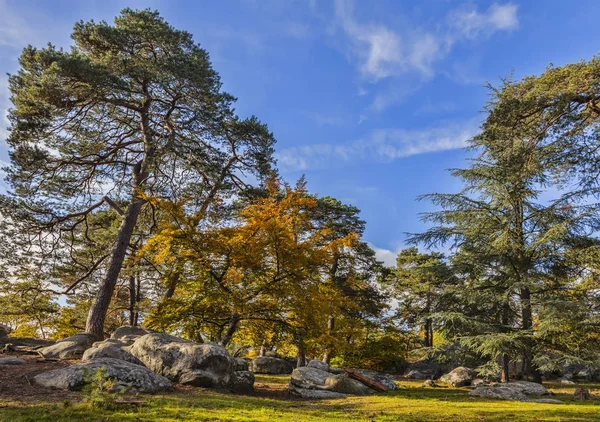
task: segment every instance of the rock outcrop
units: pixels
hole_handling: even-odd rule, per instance
[[[110,358],[122,360],[143,366],[144,366],[144,363],[130,353],[130,346],[120,340],[112,339],[106,339],[108,340],[93,343],[92,347],[86,350],[83,355],[82,360],[83,362],[87,362],[98,359],[105,358]]]
[[[449,384],[455,387],[461,387],[465,386],[470,385],[473,379],[473,372],[471,369],[464,367],[457,367],[448,373],[440,377],[439,381]]]
[[[208,388],[227,389],[233,388],[232,381],[234,370],[234,361],[223,346],[207,343],[201,344],[166,334],[156,333],[150,333],[140,337],[134,342],[129,351],[134,356],[150,369],[158,374],[162,375],[175,382],[182,384]],[[234,384],[239,384],[237,378]]]
[[[258,357],[252,360],[250,364],[250,368],[252,372],[260,374],[269,374],[273,375],[278,374],[291,374],[294,368],[293,368],[292,364],[285,360],[280,358],[261,356],[263,357]]]
[[[58,341],[52,345],[36,349],[44,358],[65,359],[72,359],[81,357],[86,350],[92,346],[92,345],[97,339],[93,334],[87,333],[80,333]]]
[[[117,381],[117,389],[122,388],[128,388],[134,391],[149,393],[169,390],[173,387],[171,381],[164,377],[157,374],[142,366],[121,360],[108,358],[103,358],[84,363],[75,364],[65,368],[57,369],[39,374],[34,377],[34,381],[41,386],[72,390],[79,390],[86,384],[88,377],[100,368],[104,368],[106,376]]]
[[[532,401],[528,396],[532,395],[535,396],[549,395],[550,394],[543,385],[536,383],[524,381],[489,385],[479,385],[474,390],[469,393],[470,396],[508,400],[519,401]]]

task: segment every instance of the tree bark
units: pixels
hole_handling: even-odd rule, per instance
[[[328,364],[329,364],[333,355],[333,350],[334,348],[330,340],[330,344],[327,345],[322,361]],[[329,336],[331,337],[333,336],[333,332],[335,328],[335,317],[331,315],[328,318],[328,322],[327,327]]]
[[[136,326],[135,310],[137,294],[136,281],[135,276],[131,275],[129,278],[129,326]]]
[[[300,332],[297,336],[297,368],[306,366],[305,348],[304,347],[303,335]]]
[[[528,288],[522,288],[521,291],[522,319],[522,326],[523,330],[531,330],[533,326],[532,319],[531,293]],[[531,377],[534,382],[541,382],[541,374],[538,369],[533,363],[533,354],[531,347],[523,354],[523,367],[522,372],[525,377]]]
[[[236,313],[233,313],[230,319],[228,328],[225,334],[221,340],[220,343],[221,346],[226,347],[229,343],[231,340],[234,333],[236,332],[239,322],[241,319],[240,315]]]

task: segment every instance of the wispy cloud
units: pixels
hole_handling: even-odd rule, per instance
[[[353,58],[357,60],[360,73],[368,80],[377,81],[384,78],[396,76],[409,72],[414,72],[426,77],[433,76],[435,63],[446,57],[456,42],[462,39],[474,39],[484,35],[488,36],[497,31],[511,30],[518,27],[517,6],[510,3],[502,5],[494,4],[484,13],[472,7],[464,7],[449,13],[447,21],[437,25],[435,30],[407,27],[399,31],[381,23],[362,23],[355,19],[352,0],[336,0],[335,5],[336,20],[349,41]]]
[[[279,151],[276,155],[280,169],[284,171],[297,171],[328,167],[333,162],[338,163],[350,163],[357,160],[388,161],[420,154],[463,148],[466,144],[467,140],[476,134],[479,124],[475,119],[469,121],[453,123],[448,125],[418,130],[394,129],[378,129],[371,132],[367,137],[345,144],[316,144],[290,148]]]
[[[325,115],[320,113],[312,112],[305,112],[304,115],[319,126],[340,126],[344,124],[344,119],[334,116]]]

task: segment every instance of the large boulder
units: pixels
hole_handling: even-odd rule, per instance
[[[346,397],[349,395],[345,394],[321,389],[313,389],[301,388],[290,384],[288,389],[291,395],[297,397],[308,399],[337,399]]]
[[[394,390],[398,389],[398,387],[394,380],[393,376],[383,374],[375,371],[363,369],[356,370],[371,380],[382,384],[388,388],[388,390]]]
[[[410,364],[405,370],[404,377],[411,379],[436,379],[445,372],[445,366],[439,364],[433,360],[428,358],[424,358]]]
[[[184,384],[208,388],[228,388],[234,367],[234,362],[224,347],[213,344],[201,344],[166,334],[156,333],[149,333],[137,339],[131,347],[130,353],[144,363],[149,369],[174,381]]]
[[[166,378],[156,374],[145,367],[121,360],[108,358],[94,360],[90,362],[74,364],[68,367],[41,373],[34,377],[34,381],[41,386],[72,390],[79,390],[86,384],[88,377],[100,368],[104,368],[106,376],[117,381],[117,389],[122,388],[129,388],[134,391],[149,393],[170,390],[172,386],[171,382]]]
[[[234,358],[234,371],[249,371],[249,364],[247,360],[242,358]]]
[[[136,339],[151,332],[150,331],[136,326],[121,326],[114,331],[111,336],[111,339],[119,340],[125,343],[132,344]]]
[[[231,377],[230,382],[229,388],[233,391],[239,393],[249,393],[253,391],[253,386],[255,381],[255,377],[253,372],[247,371],[234,371]]]
[[[37,350],[44,358],[71,359],[81,357],[86,350],[91,347],[93,343],[97,340],[96,336],[90,333],[80,333],[82,334],[77,334],[59,341],[49,346],[43,347]]]
[[[528,395],[539,396],[550,394],[543,385],[536,383],[524,381],[518,381],[516,382],[488,385],[480,385],[470,392],[469,395],[479,397],[505,399],[503,400],[526,401],[530,401]]]
[[[321,370],[316,368],[305,366],[293,370],[290,381],[290,386],[294,386],[307,389],[324,389],[326,381],[332,374],[329,372]]]
[[[82,360],[84,362],[88,362],[97,359],[106,358],[110,358],[122,360],[144,366],[144,363],[134,356],[129,351],[129,347],[126,343],[113,339],[108,339],[104,341],[93,343],[92,347],[86,350],[83,355]]]
[[[305,366],[318,369],[325,371],[330,372],[330,368],[329,364],[319,360],[312,360]]]
[[[333,375],[328,377],[325,382],[324,388],[330,391],[347,394],[358,395],[366,395],[376,392],[370,388],[359,381],[351,378],[346,374],[343,374]]]
[[[482,385],[478,386],[473,390],[469,394],[469,396],[498,399],[506,400],[519,401],[529,401],[528,397],[523,392],[516,389],[510,387],[505,384],[495,384],[493,385]]]
[[[254,373],[265,374],[291,374],[294,368],[292,364],[287,361],[283,359],[273,357],[263,356],[262,357],[258,357],[252,360],[250,364],[250,368]]]
[[[470,385],[473,379],[473,372],[471,369],[464,367],[458,367],[450,372],[440,377],[439,381],[449,384],[455,387],[460,387]]]

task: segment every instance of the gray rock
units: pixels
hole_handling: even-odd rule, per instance
[[[517,382],[506,383],[505,385],[509,386],[510,388],[514,388],[522,392],[527,395],[537,395],[535,396],[550,395],[549,391],[541,384],[532,382],[524,381],[515,381]]]
[[[8,358],[0,358],[0,365],[21,365],[26,364],[26,361],[24,359],[7,357]]]
[[[439,381],[449,384],[455,387],[460,387],[470,385],[473,378],[473,373],[471,369],[464,367],[458,367],[450,372],[440,377]]]
[[[82,359],[83,362],[88,362],[96,359],[107,358],[119,359],[139,365],[144,366],[144,363],[130,353],[127,344],[115,339],[109,339],[104,341],[94,343],[91,348],[87,349],[84,353]]]
[[[293,370],[290,381],[290,386],[293,385],[299,388],[312,389],[321,389],[325,387],[325,382],[332,374],[326,371],[311,367],[305,366]]]
[[[379,373],[375,371],[370,370],[360,369],[361,370],[356,370],[372,380],[380,383],[386,386],[390,390],[394,390],[398,389],[398,387],[394,380],[392,376]]]
[[[329,364],[319,360],[312,360],[305,366],[309,367],[319,369],[323,371],[331,372]]]
[[[131,344],[138,338],[151,332],[140,327],[134,326],[123,326],[118,328],[112,333],[111,338],[112,339],[120,340],[125,343],[129,343]]]
[[[13,346],[17,349],[24,348],[28,348],[30,349],[53,345],[55,343],[49,340],[39,339],[24,337],[12,337],[9,336],[5,337],[0,337],[0,346],[8,345],[9,344]]]
[[[122,388],[129,387],[134,391],[152,393],[170,390],[172,386],[171,382],[166,378],[156,374],[145,367],[121,360],[108,358],[104,358],[85,363],[78,363],[65,368],[57,369],[39,374],[34,377],[34,381],[41,386],[72,390],[76,390],[80,389],[85,385],[88,374],[92,374],[100,368],[105,368],[105,374],[118,382],[117,388]]]
[[[242,358],[234,358],[234,371],[248,371],[249,369],[249,365],[248,361]]]
[[[58,341],[52,345],[40,348],[38,351],[43,357],[47,358],[70,359],[82,356],[85,351],[92,346],[92,345],[97,339],[93,334],[87,333],[80,333]]]
[[[558,381],[562,384],[572,385],[576,383],[573,381],[564,377],[560,377],[562,378],[558,378],[557,381]]]
[[[234,371],[231,377],[230,382],[230,389],[235,392],[240,393],[249,393],[253,391],[253,387],[255,380],[255,376],[253,372],[247,371]]]
[[[469,394],[469,396],[498,399],[506,400],[519,401],[529,401],[528,397],[521,391],[517,389],[509,387],[504,384],[495,384],[493,385],[482,385],[478,386],[473,390]]]
[[[258,357],[251,361],[250,366],[251,370],[255,373],[264,374],[291,374],[294,368],[291,363],[283,359],[272,357],[262,356],[264,357]]]
[[[366,395],[376,392],[359,381],[350,378],[347,374],[343,374],[335,375],[329,377],[325,380],[325,384],[324,388],[330,391],[347,394],[358,395]]]
[[[489,382],[485,380],[480,378],[477,378],[472,381],[471,385],[475,386],[475,387],[479,385],[489,385]]]
[[[346,397],[349,395],[345,394],[326,390],[318,389],[311,389],[301,388],[294,385],[290,384],[289,389],[290,394],[294,396],[306,399],[337,399]]]
[[[426,379],[430,379],[432,376],[417,370],[411,370],[407,372],[406,372],[404,376],[409,379],[422,380]]]
[[[429,380],[424,381],[421,385],[421,387],[429,388],[433,388],[437,387],[437,385],[434,381],[429,379]]]
[[[130,353],[144,363],[149,369],[174,381],[184,384],[208,388],[228,388],[234,366],[234,362],[224,347],[213,344],[201,344],[166,334],[156,333],[149,333],[137,339],[131,347]]]

